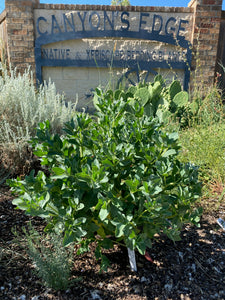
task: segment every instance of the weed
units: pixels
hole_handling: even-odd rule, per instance
[[[28,230],[23,227],[24,237],[19,236],[15,231],[15,233],[18,242],[26,251],[28,255],[32,261],[35,268],[35,272],[37,276],[41,279],[44,285],[55,290],[63,290],[67,289],[70,283],[70,272],[72,264],[72,252],[73,248],[71,244],[69,248],[62,245],[62,238],[60,235],[53,233],[40,235],[33,227],[30,222]]]
[[[216,123],[209,126],[199,125],[192,127],[180,132],[180,139],[182,147],[182,151],[180,152],[179,157],[183,162],[190,162],[195,164],[199,166],[200,173],[200,177],[204,184],[203,194],[204,203],[206,198],[209,203],[209,198],[216,196],[216,199],[220,194],[214,192],[212,187],[216,185],[223,186],[225,178],[225,142],[224,138],[225,134],[225,123]],[[223,196],[220,201],[220,203],[223,199]],[[215,209],[217,206],[214,205]]]
[[[225,143],[224,139],[225,129],[225,124],[221,124],[217,125],[216,124],[209,127],[197,126],[193,128],[189,128],[188,130],[181,132],[180,136],[182,145],[182,156],[184,161],[194,163],[200,166],[203,175],[206,180],[210,180],[210,178],[214,178],[223,182],[225,178]]]

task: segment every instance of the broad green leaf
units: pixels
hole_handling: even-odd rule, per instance
[[[109,249],[113,248],[113,241],[112,240],[108,238],[104,238],[104,239],[101,243],[101,247],[105,249]]]
[[[41,209],[33,209],[31,208],[29,212],[29,215],[36,217],[45,218],[49,219],[49,212]]]
[[[142,87],[144,88],[137,89],[137,90],[134,95],[134,97],[138,98],[141,102],[141,105],[144,106],[145,106],[148,101],[150,97],[150,95],[147,87]]]
[[[44,208],[46,205],[50,200],[50,194],[51,193],[47,192],[44,198],[44,200],[40,201],[39,204],[41,208]]]
[[[144,241],[138,241],[140,242],[136,242],[136,247],[140,254],[143,255],[145,254],[146,250],[146,245]]]
[[[79,203],[76,208],[77,211],[82,210],[85,206],[83,203]]]
[[[104,255],[101,255],[101,263],[100,270],[106,272],[107,272],[109,265],[110,267],[110,262],[108,258]]]
[[[173,101],[176,105],[176,106],[180,108],[181,107],[183,107],[188,103],[189,97],[188,93],[184,91],[182,91],[175,95],[174,99],[173,97]]]
[[[68,177],[68,176],[65,169],[63,168],[57,167],[53,167],[52,169],[55,174],[56,175],[52,175],[52,178],[57,179],[63,179]]]
[[[180,241],[181,240],[180,233],[181,232],[177,231],[170,230],[164,233],[166,233],[166,234],[171,240],[176,241]]]
[[[154,115],[155,110],[152,103],[148,102],[144,107],[144,111],[145,115],[149,117],[153,117]]]
[[[105,165],[107,167],[112,167],[115,165],[108,159],[106,159],[102,161],[103,165]]]
[[[171,139],[175,141],[177,141],[179,137],[179,136],[178,132],[172,132],[174,133],[170,133],[168,137],[170,138],[168,139]]]
[[[106,176],[104,176],[104,178],[100,180],[100,183],[107,183],[109,180],[110,179]]]
[[[120,237],[124,235],[124,232],[126,225],[122,224],[118,224],[116,227],[115,236],[119,238]]]
[[[95,250],[95,256],[97,260],[101,258],[101,252],[100,245],[98,245]]]
[[[82,227],[76,227],[75,236],[76,239],[79,239],[85,236],[87,233]]]
[[[66,246],[67,246],[75,241],[76,241],[76,236],[75,232],[69,231],[67,230],[65,233],[63,240],[63,245]]]
[[[73,226],[76,226],[81,224],[85,224],[85,223],[87,219],[86,217],[80,217],[74,220],[76,221],[73,222]]]
[[[24,209],[28,208],[27,207],[27,206],[22,198],[15,198],[12,202],[12,204],[20,208],[20,207],[24,205]]]
[[[99,217],[101,221],[104,221],[107,217],[109,213],[107,209],[107,206],[106,201],[102,206],[99,213]]]
[[[92,181],[91,175],[84,173],[77,173],[76,176],[76,178],[80,181],[84,182],[89,183]]]
[[[162,157],[168,157],[172,155],[173,156],[177,154],[177,151],[174,149],[168,149],[170,150],[166,150],[162,155]]]
[[[169,92],[170,98],[172,101],[177,93],[178,94],[180,91],[181,93],[182,88],[180,82],[178,80],[174,80],[171,84],[169,88]]]
[[[58,215],[59,211],[57,207],[51,202],[47,204],[47,207],[48,211],[56,215]]]
[[[136,192],[138,187],[140,183],[139,180],[135,179],[136,180],[126,180],[125,182],[126,184],[129,188],[131,192],[131,193],[135,193]]]

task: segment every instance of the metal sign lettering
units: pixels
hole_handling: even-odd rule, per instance
[[[35,43],[36,76],[39,83],[42,83],[42,67],[48,66],[79,67],[85,67],[96,68],[96,66],[106,68],[110,65],[115,68],[129,68],[128,72],[135,71],[138,75],[139,70],[143,70],[147,71],[146,80],[150,73],[156,74],[157,72],[153,69],[179,69],[184,70],[184,89],[187,91],[190,77],[191,54],[190,43],[184,38],[185,27],[189,22],[182,19],[178,20],[173,17],[164,20],[162,16],[158,14],[151,14],[147,12],[140,12],[138,15],[138,27],[134,28],[132,18],[130,18],[130,13],[125,11],[121,12],[117,11],[108,12],[86,11],[78,12],[64,13],[60,19],[57,15],[52,15],[50,21],[42,16],[37,19],[36,24],[36,28],[38,35]],[[111,50],[107,49],[88,49],[83,53],[77,52],[72,49],[51,48],[44,48],[43,46],[58,42],[73,40],[89,39],[87,38],[115,38],[117,39],[126,38],[138,40],[153,41],[164,43],[168,45],[178,46],[182,50],[177,51],[161,50],[150,50],[146,49],[138,50],[133,49],[119,50],[115,49]]]

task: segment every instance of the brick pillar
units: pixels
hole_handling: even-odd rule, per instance
[[[193,78],[192,76],[191,87],[194,83],[201,88],[202,86],[208,87],[214,83],[215,77],[215,71],[217,55],[217,51],[219,36],[221,16],[222,4],[222,0],[192,0],[188,5],[194,9],[194,28],[192,38],[193,51],[192,70]]]
[[[39,0],[5,0],[6,22],[7,40],[8,44],[7,51],[8,61],[13,68],[17,67],[18,72],[23,73],[30,65],[35,77],[35,67],[34,44],[34,26],[33,5],[39,3]]]

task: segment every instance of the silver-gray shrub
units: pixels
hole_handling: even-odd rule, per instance
[[[0,175],[0,183],[4,173],[8,176],[8,170],[16,175],[24,173],[30,168],[32,157],[27,149],[27,142],[35,135],[36,129],[39,123],[49,120],[52,127],[52,133],[58,133],[60,134],[64,123],[70,120],[76,112],[76,104],[65,100],[64,96],[57,93],[55,85],[51,81],[43,84],[37,89],[33,81],[32,71],[28,70],[23,74],[18,74],[17,70],[10,69],[8,70],[0,63],[0,70],[1,74],[0,79],[0,167],[2,171]]]
[[[60,132],[63,125],[66,121],[70,120],[75,113],[75,105],[71,102],[66,102],[63,96],[57,93],[55,85],[51,81],[47,83],[46,82],[37,89],[36,88],[33,82],[32,73],[28,70],[23,75],[19,74],[16,74],[16,70],[10,69],[9,73],[1,64],[0,68],[2,75],[0,78],[0,144],[16,143],[29,140],[35,133],[35,129],[39,123],[44,121],[49,120],[52,125],[53,132]]]

